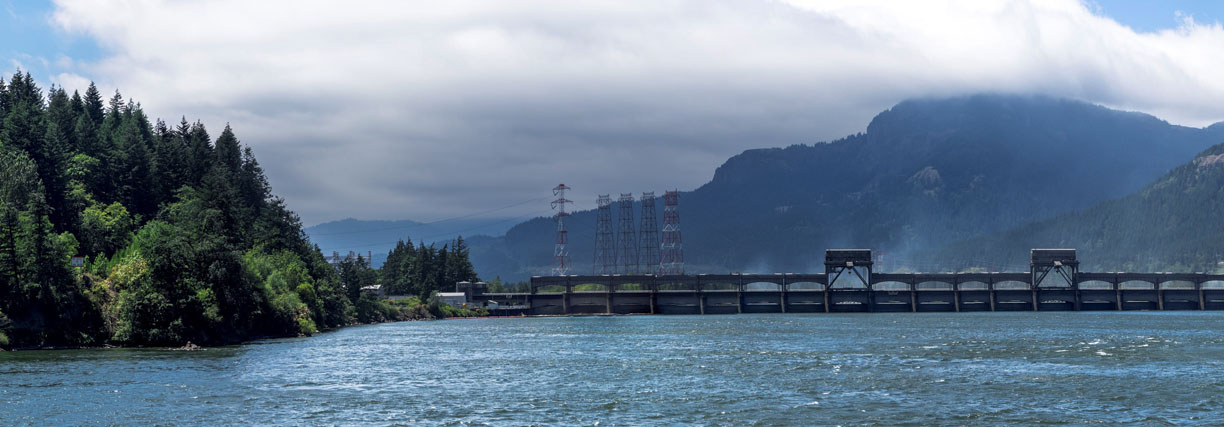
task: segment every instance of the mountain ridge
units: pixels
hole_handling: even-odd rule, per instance
[[[315,245],[319,246],[325,255],[330,255],[334,252],[346,255],[350,250],[362,255],[372,253],[370,261],[372,267],[377,268],[383,264],[390,249],[394,247],[399,240],[411,240],[418,243],[424,241],[425,245],[446,243],[461,235],[466,239],[478,236],[491,235],[495,236],[503,234],[512,224],[508,223],[514,218],[497,218],[457,219],[429,222],[423,222],[411,220],[359,220],[352,217],[339,220],[325,222],[302,229]]]
[[[1139,191],[1120,198],[1105,201],[1093,207],[1014,228],[1006,231],[951,244],[932,252],[936,256],[963,262],[955,267],[959,270],[980,268],[984,265],[1015,269],[1025,264],[1023,247],[1069,247],[1078,249],[1081,268],[1098,271],[1131,271],[1136,272],[1181,271],[1215,272],[1224,271],[1224,237],[1219,229],[1219,212],[1224,211],[1224,142],[1208,148],[1189,161],[1158,178]]]
[[[1193,128],[1174,125],[1145,113],[1114,110],[1081,101],[1026,95],[974,95],[961,97],[906,100],[878,114],[867,126],[867,131],[826,143],[746,150],[720,165],[709,182],[681,195],[681,221],[689,272],[759,272],[820,270],[823,250],[829,247],[872,247],[899,259],[946,244],[996,232],[1081,209],[1134,192],[1208,146],[1224,140],[1224,126]],[[539,218],[511,227],[503,237],[471,245],[473,261],[481,275],[519,281],[533,274],[548,274],[552,259],[552,220]],[[590,272],[593,249],[594,212],[582,210],[568,219],[574,273]]]

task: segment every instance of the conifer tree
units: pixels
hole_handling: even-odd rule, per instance
[[[211,170],[214,163],[210,137],[205,127],[201,122],[198,121],[190,127],[190,134],[187,138],[190,163],[190,183],[193,185],[199,185],[202,181],[205,175]]]
[[[84,111],[95,125],[100,125],[104,118],[104,102],[95,84],[91,82],[84,97]]]

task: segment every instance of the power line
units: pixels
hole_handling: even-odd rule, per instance
[[[507,209],[524,205],[525,204],[543,201],[546,197],[534,198],[525,201],[516,203],[494,209],[482,210],[479,212],[461,215],[458,217],[452,217],[429,221],[426,223],[418,223],[410,225],[390,226],[390,228],[367,230],[344,231],[322,232],[316,232],[310,236],[330,236],[350,234],[357,234],[357,232],[373,232],[394,230],[409,229],[414,228],[414,226],[431,225],[461,219],[475,217],[479,215],[494,212],[498,210]]]
[[[479,229],[515,221],[521,221],[527,218],[540,215],[548,211],[538,211],[521,216],[504,220],[488,223],[473,227],[466,228],[461,230],[457,230],[431,236],[427,236],[421,239],[422,242],[437,238]],[[399,243],[403,239],[399,239],[392,242],[373,243],[369,244],[330,248],[319,249],[323,252],[330,250],[348,250],[360,248],[389,245],[393,245]]]

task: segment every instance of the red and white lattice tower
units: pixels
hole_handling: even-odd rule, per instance
[[[660,275],[684,275],[684,260],[682,240],[679,221],[678,202],[679,198],[678,191],[666,191],[664,197],[664,205],[663,226],[661,240],[661,250]]]
[[[568,234],[564,222],[565,217],[569,216],[566,205],[574,202],[565,198],[565,192],[571,188],[563,184],[560,184],[552,190],[557,200],[551,201],[551,207],[558,212],[554,216],[557,224],[554,257],[554,263],[553,272],[555,275],[562,276],[567,274],[570,267],[570,258],[567,246],[568,244]]]
[[[593,267],[593,275],[608,275],[617,273],[616,268],[617,260],[615,247],[614,234],[611,221],[611,212],[610,208],[611,202],[610,195],[600,195],[597,200],[597,216],[595,248]]]

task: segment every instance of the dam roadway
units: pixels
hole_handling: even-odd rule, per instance
[[[873,273],[870,250],[827,250],[825,274],[709,274],[666,276],[647,275],[537,276],[530,280],[530,293],[486,293],[481,289],[467,289],[470,301],[487,303],[493,315],[651,314],[817,313],[872,312],[934,312],[1132,310],[1224,310],[1224,274],[1186,273],[1099,273],[1079,272],[1074,249],[1033,249],[1030,272],[954,273]]]

